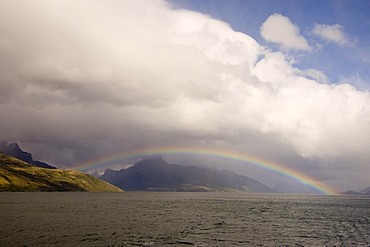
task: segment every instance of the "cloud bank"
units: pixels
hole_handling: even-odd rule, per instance
[[[325,84],[326,77],[317,70],[301,71],[283,53],[271,51],[246,34],[235,32],[225,23],[191,11],[174,9],[166,1],[46,1],[3,1],[0,13],[0,139],[18,141],[38,158],[60,166],[69,166],[116,152],[154,146],[204,146],[230,149],[279,161],[339,188],[347,186],[362,188],[369,180],[369,161],[368,143],[370,130],[370,96],[368,92],[357,90],[348,84]],[[290,49],[309,50],[307,42],[287,17],[276,14],[267,19],[260,29],[264,38]]]

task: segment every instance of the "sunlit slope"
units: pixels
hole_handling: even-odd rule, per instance
[[[34,166],[10,156],[0,153],[0,191],[78,191],[101,192],[121,192],[122,190],[117,187],[90,175],[74,170],[47,169]]]

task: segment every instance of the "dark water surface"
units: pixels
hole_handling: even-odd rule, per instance
[[[149,192],[101,193],[70,193],[0,193],[0,246],[200,246],[366,246],[370,246],[370,197],[328,196],[277,195],[234,193],[185,193]]]

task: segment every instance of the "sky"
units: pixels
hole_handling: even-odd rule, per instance
[[[32,152],[35,158],[59,167],[72,168],[86,162],[116,153],[155,147],[201,147],[227,150],[257,157],[283,164],[339,190],[360,190],[370,186],[370,155],[368,143],[370,135],[370,55],[369,38],[370,32],[370,1],[237,1],[124,0],[94,1],[5,0],[0,2],[0,140],[17,141],[24,150]],[[181,163],[197,163],[241,171],[274,188],[296,187],[293,181],[256,167],[229,162],[179,156],[169,158]],[[127,160],[114,166],[126,165]]]
[[[261,34],[261,24],[265,22],[267,18],[275,14],[279,14],[290,19],[290,22],[298,28],[300,33],[308,43],[310,49],[291,49],[302,52],[293,57],[297,62],[296,66],[302,69],[309,69],[315,67],[325,73],[331,83],[347,82],[361,89],[370,90],[369,80],[370,76],[369,61],[370,18],[368,16],[370,5],[369,1],[363,0],[356,1],[342,0],[322,0],[303,1],[285,0],[279,1],[263,0],[259,1],[237,0],[224,1],[220,0],[199,1],[193,0],[176,0],[172,1],[175,6],[201,12],[227,23],[235,30],[250,35],[260,44],[277,51],[282,45],[278,42],[272,42]]]

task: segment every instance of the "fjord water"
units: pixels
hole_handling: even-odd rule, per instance
[[[231,193],[139,192],[110,193],[0,193],[0,246],[200,246],[370,246],[370,198],[355,196],[321,196],[266,194]]]

